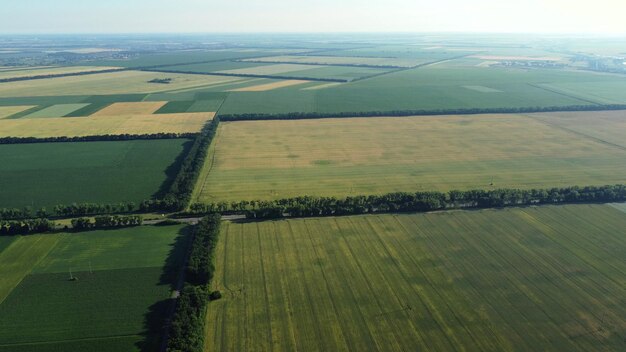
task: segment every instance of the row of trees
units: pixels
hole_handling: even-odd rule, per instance
[[[545,107],[491,108],[477,108],[422,110],[404,110],[382,111],[346,112],[327,113],[319,112],[302,112],[280,113],[273,114],[261,113],[228,114],[220,115],[221,121],[271,120],[284,120],[307,119],[332,118],[371,117],[388,117],[411,116],[444,115],[494,114],[507,113],[527,113],[546,112],[569,111],[591,111],[614,110],[626,110],[626,105],[622,104],[610,104],[608,105],[581,105],[559,106]]]
[[[142,224],[143,220],[140,216],[134,215],[120,216],[122,215],[105,215],[95,217],[93,221],[89,218],[80,217],[80,218],[72,219],[71,223],[74,230],[77,231],[95,229],[102,229],[123,227],[138,226]]]
[[[55,205],[51,211],[44,207],[36,210],[29,206],[22,208],[4,208],[0,209],[0,220],[37,218],[60,217],[71,217],[92,215],[120,213],[131,213],[142,209],[133,202],[122,202],[110,204],[88,203],[74,203],[67,205]]]
[[[346,79],[324,78],[310,77],[297,76],[275,75],[251,74],[224,73],[222,72],[202,72],[192,71],[176,70],[154,69],[142,69],[143,71],[167,73],[204,75],[219,76],[246,77],[276,79],[304,80],[315,81],[345,83],[350,81]]]
[[[203,167],[209,148],[216,133],[220,120],[216,116],[211,122],[206,125],[194,141],[181,165],[178,173],[167,192],[162,199],[145,200],[140,205],[140,211],[175,211],[184,209],[190,202],[195,184]]]
[[[24,219],[36,217],[71,217],[104,214],[161,211],[174,211],[183,209],[190,201],[193,188],[201,170],[209,147],[219,124],[219,118],[215,118],[205,126],[200,133],[186,134],[163,133],[140,135],[111,135],[76,137],[32,138],[16,138],[10,137],[0,138],[0,144],[5,143],[67,142],[74,141],[116,140],[137,139],[158,139],[195,137],[194,141],[187,154],[181,164],[179,172],[173,181],[169,189],[162,199],[153,199],[145,200],[137,204],[133,202],[123,202],[111,204],[89,203],[83,203],[61,204],[57,205],[50,211],[45,208],[35,210],[31,207],[17,208],[0,208],[0,219]]]
[[[203,350],[204,338],[205,313],[208,302],[213,299],[217,299],[221,296],[218,291],[210,292],[208,286],[214,274],[214,252],[220,229],[220,214],[210,214],[199,221],[195,228],[193,241],[187,265],[185,269],[185,284],[178,299],[176,311],[172,321],[168,338],[167,350],[171,352],[198,352]]]
[[[15,144],[38,143],[63,142],[81,142],[104,141],[142,140],[165,139],[190,138],[196,137],[197,133],[154,133],[152,134],[134,134],[96,135],[69,137],[65,136],[55,137],[44,137],[40,138],[34,137],[0,137],[0,144]]]
[[[392,65],[382,64],[379,65],[373,64],[343,63],[318,63],[310,62],[288,61],[279,61],[251,60],[245,59],[247,60],[237,60],[237,62],[259,63],[266,64],[295,64],[299,65],[322,66],[327,66],[350,67],[368,68],[391,69],[395,69],[408,68],[405,66]]]
[[[245,201],[228,203],[206,204],[196,203],[191,205],[188,213],[197,214],[216,212],[224,214],[242,214],[251,219],[268,219],[286,217],[329,216],[376,213],[403,212],[419,212],[446,209],[483,208],[530,205],[590,202],[611,202],[626,201],[626,185],[608,185],[604,186],[570,187],[545,189],[513,189],[479,190],[441,192],[391,193],[382,195],[356,196],[344,198],[306,196],[270,201]]]
[[[30,219],[26,220],[11,220],[13,221],[0,220],[0,235],[24,235],[38,233],[49,232],[54,230],[56,226],[55,223],[47,219]]]
[[[53,78],[73,76],[77,76],[93,74],[108,73],[121,71],[128,70],[125,68],[117,68],[119,69],[114,69],[98,70],[78,72],[69,73],[51,74],[39,75],[27,76],[13,77],[0,79],[0,83],[19,81],[31,80]]]

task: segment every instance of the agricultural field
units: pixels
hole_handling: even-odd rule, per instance
[[[558,190],[564,198],[619,202],[626,179],[626,110],[615,110],[626,106],[626,52],[623,40],[476,34],[223,34],[0,37],[0,81],[0,113],[0,233],[34,233],[0,237],[0,352],[161,351],[164,335],[171,344],[189,345],[204,330],[206,351],[619,351],[625,346],[626,203],[513,207],[516,203],[491,199],[477,203],[506,204],[507,208],[261,221],[264,217],[297,215],[257,203],[234,209],[247,201],[309,196],[349,197],[397,192],[516,189],[612,185],[601,191]],[[54,215],[54,231],[23,217],[74,203],[91,203],[102,212],[150,200],[129,217],[144,219],[143,226],[81,232],[80,219]],[[195,227],[196,251],[190,251],[191,227],[165,223],[196,223],[202,209],[192,203],[233,203],[216,241],[217,216]],[[51,142],[55,137],[98,137],[96,142]],[[210,302],[193,298],[197,288],[208,288]],[[206,319],[204,327],[192,327],[194,310]],[[437,208],[429,198],[411,209]],[[105,215],[77,211],[74,217]],[[85,71],[118,70],[72,76]],[[376,211],[397,211],[383,204]],[[185,134],[186,139],[164,134]]]
[[[341,197],[350,195],[377,194],[400,191],[446,191],[455,189],[544,188],[577,185],[600,185],[626,182],[626,150],[622,147],[545,123],[537,118],[523,115],[506,114],[502,115],[474,115],[328,119],[314,120],[229,122],[221,124],[196,190],[196,200],[206,202],[284,198],[308,195]],[[601,127],[604,120],[596,119],[596,124]],[[597,113],[587,113],[590,119]]]
[[[141,140],[90,142],[45,143],[0,145],[0,208],[18,208],[30,206],[36,209],[46,206],[50,211],[55,205],[88,202],[105,204],[126,201],[138,203],[159,193],[163,187],[169,184],[177,171],[178,158],[189,144],[188,139],[170,139],[168,140]]]
[[[183,260],[187,239],[182,226],[143,227],[115,230],[86,232],[77,234],[52,234],[18,237],[0,251],[1,272],[0,292],[5,293],[0,299],[0,352],[24,351],[145,351],[157,349],[164,315],[169,304],[168,300]]]
[[[140,134],[173,133],[194,133],[199,132],[206,122],[212,119],[214,113],[176,113],[164,115],[131,115],[101,116],[90,118],[65,118],[26,119],[7,120],[0,122],[0,137],[70,137],[100,135]]]
[[[205,75],[192,75],[173,73],[134,71],[94,74],[90,75],[52,78],[39,80],[10,82],[0,84],[0,97],[41,96],[74,95],[95,95],[148,93],[170,91],[211,86],[222,83],[235,81],[241,79],[237,77],[209,76]],[[152,83],[148,82],[155,79],[165,79],[170,78],[171,82],[167,84]]]
[[[626,103],[626,99],[621,92],[626,91],[626,81],[618,75],[602,75],[594,73],[540,69],[529,70],[492,67],[460,66],[444,63],[441,64],[394,72],[325,89],[290,92],[287,97],[282,91],[260,93],[255,95],[241,94],[230,94],[219,112],[226,114],[257,113],[318,112],[323,113],[407,110],[426,110],[486,108],[546,107],[580,105],[595,105],[605,103]],[[574,95],[567,92],[550,88],[551,82],[558,85],[577,85],[584,88],[584,94],[580,93]],[[487,88],[482,90],[471,89],[477,86]],[[294,99],[300,103],[291,104]]]
[[[99,66],[118,66],[132,68],[158,66],[185,65],[186,64],[199,63],[222,62],[231,60],[262,56],[275,55],[283,52],[287,53],[294,50],[287,49],[259,48],[251,48],[247,50],[195,50],[172,52],[152,54],[142,54],[132,58],[116,60],[102,60],[89,62],[90,65]],[[295,50],[300,52],[301,50]]]
[[[276,62],[292,63],[328,65],[358,65],[381,66],[412,67],[422,62],[412,59],[388,57],[352,57],[330,56],[314,56],[310,55],[300,56],[292,56],[286,55],[284,56],[265,57],[256,59],[245,59],[244,62],[263,62],[278,63]]]
[[[183,106],[178,102],[152,101],[145,102],[93,103],[59,104],[48,106],[40,106],[33,112],[25,114],[19,112],[0,121],[0,137],[71,137],[97,135],[143,134],[170,133],[198,133],[206,123],[214,117],[214,112],[186,112],[214,107],[214,102],[192,101]],[[5,107],[10,111],[12,107]]]
[[[209,303],[206,324],[206,351],[224,350],[249,351],[375,351],[454,350],[462,346],[463,350],[500,351],[615,351],[623,349],[626,330],[626,308],[623,304],[626,266],[623,255],[626,248],[626,218],[623,213],[607,205],[574,205],[516,209],[300,219],[260,222],[223,224],[216,260],[217,271],[211,286],[225,294],[221,300]]]
[[[37,76],[54,75],[71,74],[89,72],[94,72],[106,70],[116,69],[119,67],[110,67],[102,66],[98,67],[88,66],[70,66],[66,67],[54,67],[32,68],[33,69],[28,68],[16,70],[0,70],[0,80],[5,79],[21,78]]]
[[[583,136],[587,136],[595,139],[599,142],[619,146],[626,148],[626,111],[621,110],[619,111],[576,112],[565,112],[545,114],[531,114],[527,115],[556,128],[560,128]]]
[[[0,106],[0,119],[3,119],[26,110],[33,108],[35,106]]]

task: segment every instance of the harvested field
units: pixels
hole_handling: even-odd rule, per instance
[[[179,113],[165,114],[121,115],[114,116],[104,115],[93,115],[87,118],[72,118],[20,119],[5,119],[0,121],[0,137],[60,137],[64,136],[69,137],[113,134],[111,135],[128,134],[180,133],[192,133],[199,132],[207,121],[211,120],[215,114],[211,112],[204,112],[200,113]]]
[[[152,114],[164,106],[168,102],[162,101],[158,102],[133,102],[115,103],[103,108],[90,116],[108,116],[131,115],[148,115]]]
[[[280,88],[290,87],[296,85],[307,83],[311,81],[301,80],[284,80],[280,81],[251,86],[240,88],[234,89],[230,91],[237,92],[255,92],[268,91]]]
[[[120,94],[161,92],[181,89],[203,87],[239,80],[240,78],[234,77],[199,75],[192,75],[173,73],[147,72],[139,71],[125,71],[123,72],[105,73],[81,76],[63,77],[29,81],[10,82],[0,84],[0,97],[41,96],[80,95],[101,95]],[[171,83],[165,84],[149,83],[149,80],[171,78]]]
[[[617,351],[622,349],[626,332],[626,307],[623,303],[626,266],[626,216],[621,212],[607,205],[539,206],[519,209],[318,218],[223,224],[216,254],[216,270],[211,289],[221,291],[223,298],[208,304],[205,351],[453,351],[461,346],[468,351]]]
[[[196,200],[207,202],[253,199],[275,199],[305,195],[332,196],[346,196],[358,194],[376,194],[400,191],[421,191],[484,188],[544,188],[574,185],[600,185],[626,182],[626,151],[623,147],[612,145],[550,125],[527,116],[508,114],[504,115],[475,115],[386,118],[359,118],[314,120],[230,122],[221,124],[196,190]]]

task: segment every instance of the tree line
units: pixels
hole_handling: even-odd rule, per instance
[[[167,344],[167,350],[171,352],[198,352],[203,350],[204,338],[205,313],[208,302],[221,297],[219,291],[209,292],[209,285],[214,273],[214,253],[219,234],[220,224],[220,214],[210,214],[200,220],[194,229],[194,236],[187,264],[185,268],[185,283],[177,302],[176,309],[170,328]]]
[[[608,104],[606,105],[580,105],[560,106],[544,107],[490,108],[470,108],[448,109],[422,110],[404,110],[382,111],[344,112],[329,113],[319,112],[301,112],[279,113],[254,113],[232,114],[220,114],[220,120],[225,121],[275,120],[319,119],[322,118],[347,118],[370,117],[395,117],[418,116],[443,115],[461,115],[484,114],[525,113],[554,112],[583,111],[626,110],[626,104]]]
[[[110,204],[88,203],[74,203],[67,205],[56,205],[50,210],[44,207],[35,210],[31,207],[17,208],[0,208],[0,220],[20,219],[57,217],[71,217],[102,214],[125,213],[131,213],[142,209],[133,202],[121,202]]]
[[[44,79],[53,78],[75,76],[88,75],[92,74],[107,73],[117,72],[121,71],[130,70],[127,68],[115,68],[117,69],[96,70],[92,71],[88,71],[69,73],[52,74],[38,75],[17,77],[13,77],[0,79],[0,83],[1,83],[30,80]]]
[[[129,215],[125,216],[117,215],[105,215],[103,216],[96,216],[93,221],[89,218],[82,218],[71,219],[72,229],[76,231],[92,230],[97,229],[106,229],[124,227],[139,226],[143,224],[143,219],[137,215]]]
[[[165,139],[192,138],[198,134],[196,133],[154,133],[152,134],[131,134],[99,135],[81,136],[69,137],[65,136],[55,137],[0,137],[0,144],[16,144],[39,143],[66,142],[81,142],[104,141],[144,140]]]
[[[300,65],[321,66],[327,66],[350,67],[368,68],[389,69],[395,69],[408,68],[405,66],[392,65],[384,64],[377,65],[375,64],[369,64],[347,63],[319,63],[311,62],[289,61],[273,61],[255,60],[251,60],[245,59],[243,60],[236,60],[236,62],[260,63],[265,64],[296,64]]]
[[[399,192],[381,195],[353,196],[344,198],[303,196],[269,201],[258,201],[223,202],[212,204],[193,203],[186,214],[201,214],[214,212],[244,215],[249,219],[273,219],[286,217],[336,216],[374,213],[419,212],[450,209],[492,208],[515,206],[570,203],[615,202],[626,201],[626,185],[613,185],[580,187],[576,186],[559,188],[541,189],[510,189],[454,191],[446,192],[417,192],[413,193]]]
[[[304,80],[312,81],[331,82],[346,83],[350,81],[346,79],[328,78],[319,78],[311,77],[276,75],[250,74],[225,73],[221,72],[201,72],[193,71],[175,70],[153,69],[141,69],[142,71],[167,73],[188,74],[202,75],[221,76],[244,77],[276,79]]]
[[[214,119],[204,126],[202,130],[196,137],[181,165],[179,172],[173,181],[169,189],[162,199],[153,199],[143,201],[140,205],[140,211],[178,211],[184,209],[191,202],[192,193],[205,161],[209,148],[216,133],[220,120],[217,116]]]
[[[13,220],[0,220],[0,235],[10,236],[13,235],[25,235],[37,233],[41,233],[53,231],[57,225],[55,223],[47,219],[37,218],[39,219]]]

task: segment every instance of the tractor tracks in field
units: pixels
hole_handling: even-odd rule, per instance
[[[520,116],[523,116],[550,127],[566,132],[570,133],[582,138],[589,139],[601,144],[612,147],[617,148],[623,151],[626,151],[626,146],[625,146],[608,141],[578,131],[553,123],[547,121],[536,116],[529,114],[520,114]]]

